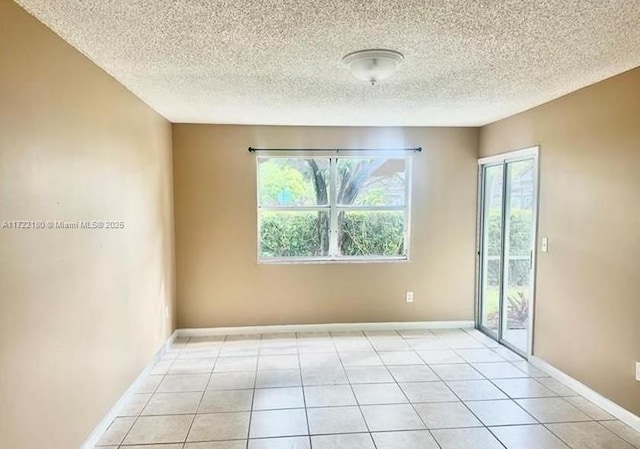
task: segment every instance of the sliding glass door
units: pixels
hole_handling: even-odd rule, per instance
[[[537,148],[515,152],[510,155],[489,158],[480,161],[480,181],[478,251],[478,327],[489,335],[525,356],[530,354],[530,333],[534,283],[534,258],[537,193]]]
[[[484,194],[481,199],[482,223],[481,252],[482,258],[481,269],[480,298],[480,325],[495,338],[499,337],[500,321],[500,296],[502,273],[503,221],[503,202],[504,169],[503,164],[482,167],[482,182]]]

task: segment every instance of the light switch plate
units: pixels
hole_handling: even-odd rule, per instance
[[[640,383],[640,362],[636,362],[636,381],[639,381]]]
[[[541,248],[542,252],[548,252],[549,240],[547,237],[543,237],[542,239]]]

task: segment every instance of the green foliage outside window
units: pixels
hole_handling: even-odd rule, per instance
[[[300,164],[303,169],[290,165],[290,160],[282,159],[273,159],[265,163],[260,164],[260,197],[261,204],[278,205],[286,205],[290,204],[301,205],[308,205],[315,204],[315,191],[309,179],[310,175],[306,173],[306,161],[300,159]]]
[[[338,221],[342,220],[340,244],[341,254],[347,256],[366,256],[370,255],[389,256],[404,255],[404,212],[369,211],[371,212],[350,211],[342,214]]]
[[[530,262],[529,258],[532,245],[531,239],[532,235],[532,224],[533,220],[531,210],[523,209],[512,209],[509,222],[510,234],[509,249],[509,256],[526,256],[526,259],[510,259],[510,274],[509,285],[524,285],[529,282]],[[488,219],[488,253],[489,257],[499,257],[501,252],[501,223],[502,217],[499,211],[490,211]],[[500,277],[500,267],[499,260],[489,260],[487,268],[488,274],[488,281],[490,285],[498,285]]]
[[[263,212],[261,216],[260,225],[261,252],[263,257],[314,257],[326,255],[322,249],[320,236],[321,230],[319,217],[322,212],[290,212],[286,213],[270,212]]]
[[[326,251],[320,242],[327,241],[321,234],[328,232],[327,228],[321,225],[325,212],[263,212],[261,216],[261,248],[264,257],[309,257],[326,256]],[[404,254],[404,212],[365,211],[351,211],[340,215],[341,228],[340,249],[343,256],[365,256],[370,255],[391,256]]]

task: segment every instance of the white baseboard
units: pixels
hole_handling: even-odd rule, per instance
[[[151,360],[115,404],[108,412],[94,429],[90,435],[81,446],[81,449],[94,449],[97,443],[124,406],[128,400],[137,390],[140,384],[150,373],[157,361],[163,356],[165,352],[175,340],[179,334],[175,330],[172,334],[156,353]]]
[[[239,327],[195,328],[184,328],[177,331],[178,337],[197,337],[227,335],[252,334],[295,332],[314,332],[367,330],[371,331],[376,330],[404,330],[427,329],[474,328],[474,321],[427,321],[425,322],[385,322],[351,323],[313,324],[251,326]]]
[[[170,346],[174,343],[178,336],[178,330],[174,330],[174,331],[170,337],[167,340],[164,345],[164,350],[161,349],[163,352],[170,348]]]
[[[531,356],[529,362],[536,367],[547,373],[554,378],[590,401],[640,433],[640,417],[627,410],[610,400],[601,395],[584,384],[563,372],[536,356]]]

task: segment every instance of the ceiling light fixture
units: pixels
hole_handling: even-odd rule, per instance
[[[352,52],[343,57],[343,63],[348,66],[350,70],[355,77],[368,82],[374,85],[379,81],[389,77],[397,70],[404,57],[401,53],[393,50],[383,49],[371,49]]]

